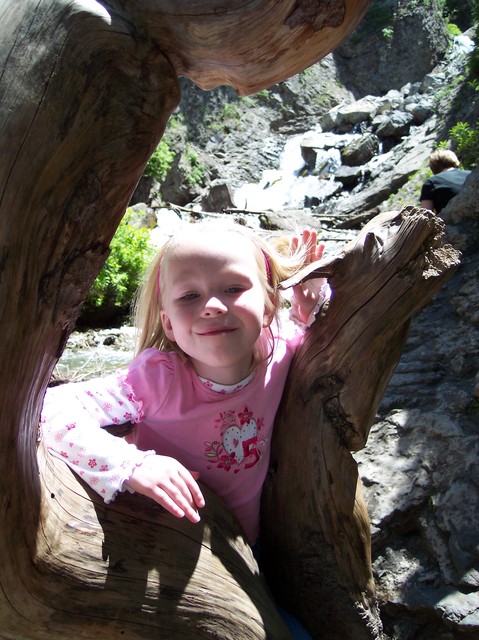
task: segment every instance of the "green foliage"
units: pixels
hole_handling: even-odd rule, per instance
[[[241,104],[245,107],[249,109],[249,108],[253,108],[255,107],[257,102],[255,98],[255,96],[247,96],[240,98],[240,100]]]
[[[270,96],[270,91],[266,89],[264,89],[254,94],[254,98],[257,98],[261,100],[265,101],[269,100]],[[303,73],[305,72],[300,72],[300,74]]]
[[[393,18],[393,13],[388,9],[375,3],[372,3],[367,11],[359,29],[354,32],[351,37],[351,41],[355,44],[366,38],[370,35],[391,27],[391,25]]]
[[[238,104],[234,102],[225,102],[223,106],[223,111],[222,115],[225,120],[231,119],[232,120],[240,120],[241,116],[241,111]]]
[[[394,33],[394,29],[391,25],[382,29],[382,34],[384,38],[388,43],[392,40]]]
[[[128,210],[111,242],[111,252],[102,269],[93,284],[87,296],[80,318],[80,324],[90,326],[100,326],[105,322],[110,322],[119,316],[125,316],[129,313],[131,302],[140,283],[144,272],[153,257],[155,250],[150,241],[149,230],[132,226],[129,221],[132,217],[132,212]]]
[[[147,164],[144,172],[144,176],[152,176],[160,182],[163,181],[174,160],[175,155],[168,143],[165,139],[162,139],[150,158]]]
[[[199,157],[197,152],[192,146],[188,144],[185,150],[185,159],[188,165],[189,165],[189,169],[186,174],[185,177],[186,182],[191,186],[194,186],[202,182],[205,172],[205,167],[199,161]]]
[[[449,132],[450,137],[455,143],[462,163],[465,168],[472,168],[476,166],[479,153],[479,120],[478,120],[475,127],[471,127],[468,123],[462,122],[458,122]]]
[[[462,31],[460,29],[456,24],[448,22],[447,25],[447,31],[449,36],[453,37],[461,35]]]

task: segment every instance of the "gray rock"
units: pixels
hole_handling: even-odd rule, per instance
[[[408,135],[411,125],[414,119],[413,114],[406,112],[396,111],[387,116],[377,128],[376,131],[377,136],[381,139],[390,138],[401,138]]]
[[[218,179],[210,184],[205,195],[202,197],[202,206],[205,211],[214,212],[218,212],[226,209],[230,209],[234,207],[233,200],[233,194],[232,186],[226,181]]]
[[[348,79],[348,86],[358,98],[368,94],[379,95],[386,93],[390,89],[399,89],[409,82],[413,83],[422,80],[427,73],[431,72],[443,57],[448,45],[448,37],[438,9],[433,10],[429,4],[416,2],[386,1],[376,0],[372,3],[371,12],[375,11],[376,23],[373,30],[370,23],[363,21],[353,35],[340,47],[333,54],[341,74]]]
[[[375,100],[371,95],[353,103],[339,106],[336,111],[336,126],[340,126],[344,124],[354,125],[371,119],[373,118],[378,108],[378,100]]]
[[[379,139],[375,134],[370,133],[345,146],[341,151],[341,159],[343,164],[347,166],[359,166],[367,164],[378,152],[380,144]]]
[[[134,227],[151,229],[155,227],[157,223],[156,215],[154,209],[143,203],[138,203],[130,207],[130,213],[129,224]]]
[[[423,80],[420,90],[422,93],[433,92],[443,87],[445,83],[445,73],[432,73],[426,75]]]
[[[413,120],[413,124],[418,125],[422,124],[432,115],[432,108],[430,105],[423,103],[418,103],[414,102],[407,105],[405,108],[407,112],[411,113]]]
[[[343,186],[347,189],[351,189],[357,185],[358,185],[360,181],[363,174],[363,170],[362,167],[354,166],[349,166],[341,165],[335,173],[335,179],[342,183]]]

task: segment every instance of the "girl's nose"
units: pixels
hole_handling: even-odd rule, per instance
[[[219,315],[227,312],[227,308],[223,302],[219,298],[212,296],[206,302],[203,309],[203,315],[208,316],[215,315]]]

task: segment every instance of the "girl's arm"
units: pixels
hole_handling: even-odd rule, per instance
[[[124,491],[124,482],[130,477],[137,466],[143,463],[146,457],[153,455],[152,451],[144,452],[120,438],[110,434],[101,428],[109,425],[139,422],[142,416],[141,405],[134,400],[131,390],[125,382],[125,374],[119,373],[108,377],[80,383],[71,383],[48,389],[44,401],[41,420],[42,437],[49,450],[62,459],[92,488],[104,498],[105,502],[110,502],[118,491]]]
[[[131,388],[125,381],[125,374],[121,372],[102,379],[59,386],[47,390],[42,413],[41,426],[43,439],[51,452],[60,457],[92,488],[104,498],[105,502],[110,502],[118,492],[127,489],[141,493],[151,498],[177,517],[185,516],[193,522],[199,521],[198,508],[204,507],[204,499],[196,481],[198,474],[191,473],[175,459],[158,455],[153,451],[141,451],[121,438],[110,434],[100,427],[140,422],[143,416],[141,403],[136,401]]]

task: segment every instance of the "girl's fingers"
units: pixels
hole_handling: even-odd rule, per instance
[[[181,496],[173,491],[168,491],[160,487],[155,487],[152,493],[151,497],[171,514],[178,518],[185,517],[189,520],[194,523],[198,522],[200,519],[198,512],[194,509],[185,501],[181,498]]]
[[[154,487],[153,494],[154,499],[171,513],[177,517],[185,517],[192,522],[197,523],[200,519],[198,508],[204,505],[204,500],[198,488],[198,491],[197,502],[186,484],[181,479],[177,478],[168,485]]]
[[[187,488],[189,493],[193,500],[194,505],[200,508],[205,505],[205,501],[202,493],[196,481],[200,475],[198,472],[191,472],[185,469],[185,472],[180,475]]]
[[[321,259],[323,255],[325,246],[323,243],[319,243],[316,248],[316,260],[321,260]]]
[[[302,232],[301,237],[297,236],[293,236],[290,243],[291,254],[294,254],[300,246],[304,247],[305,255],[305,264],[309,264],[321,259],[324,251],[324,244],[318,244],[318,234],[316,230],[304,229]]]
[[[196,480],[200,477],[198,472],[191,473],[182,465],[172,458],[161,456],[149,456],[141,465],[137,466],[126,483],[128,487],[153,499],[177,517],[185,517],[194,523],[199,521],[198,509],[204,506],[205,502]]]

